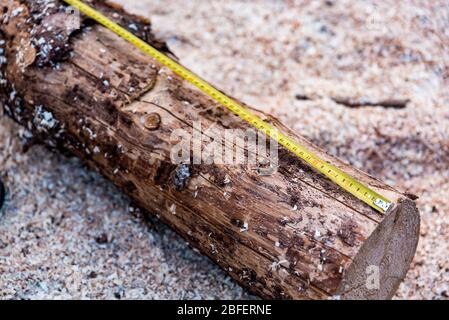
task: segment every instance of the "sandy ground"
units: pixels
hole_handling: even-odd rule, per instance
[[[397,187],[419,196],[418,203],[422,217],[421,239],[413,265],[397,294],[399,299],[448,299],[449,293],[449,3],[445,1],[282,1],[278,0],[226,1],[141,0],[123,1],[130,10],[150,17],[159,36],[167,41],[182,62],[222,89],[252,105],[271,112],[300,133],[335,155]],[[146,221],[132,207],[129,200],[103,178],[88,170],[76,159],[49,152],[43,147],[35,146],[26,153],[20,151],[19,128],[0,116],[0,169],[9,191],[7,205],[0,217],[0,298],[176,298],[238,299],[251,297],[207,259],[188,247],[183,240],[158,221]],[[376,100],[396,98],[411,100],[406,108],[401,110],[379,107],[351,108],[332,102],[331,97]],[[298,100],[295,96],[307,96],[309,100]]]

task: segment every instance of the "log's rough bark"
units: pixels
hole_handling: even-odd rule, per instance
[[[1,102],[6,113],[28,129],[28,138],[37,139],[57,148],[70,151],[117,185],[142,207],[155,214],[252,292],[266,298],[291,299],[322,299],[337,295],[343,298],[391,298],[408,270],[417,245],[420,219],[414,202],[405,195],[327,154],[268,115],[258,114],[291,135],[316,153],[395,202],[395,208],[385,215],[380,214],[342,190],[281,148],[279,152],[279,171],[272,175],[264,176],[244,166],[218,165],[175,165],[170,161],[171,133],[178,128],[193,132],[192,123],[200,119],[205,127],[214,124],[220,128],[249,128],[246,124],[203,94],[195,90],[158,63],[109,31],[86,18],[79,29],[69,27],[61,2],[24,0],[3,0],[0,6],[1,68]],[[98,1],[89,1],[100,10],[161,50],[169,53],[167,47],[152,35],[149,21]],[[369,279],[379,270],[379,289],[373,289],[377,281]]]

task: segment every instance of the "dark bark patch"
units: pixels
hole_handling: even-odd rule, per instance
[[[37,67],[42,68],[49,66],[56,67],[59,63],[69,59],[72,48],[69,41],[72,34],[81,27],[78,17],[66,11],[67,7],[50,1],[26,1],[29,11],[30,16],[27,21],[32,29],[32,42],[37,51],[35,63]],[[51,24],[51,28],[47,27]]]
[[[171,175],[176,169],[176,165],[166,162],[162,162],[158,168],[155,176],[154,179],[155,184],[162,187],[164,189],[168,187]]]
[[[348,223],[343,225],[340,229],[337,234],[340,239],[346,244],[352,247],[355,245],[356,239],[356,227],[353,223]]]
[[[174,178],[174,184],[177,190],[180,191],[184,189],[188,183],[190,179],[191,175],[191,173],[189,169],[189,165],[181,164],[176,168]]]
[[[131,181],[127,181],[124,185],[125,191],[129,194],[131,194],[137,190],[137,186]]]

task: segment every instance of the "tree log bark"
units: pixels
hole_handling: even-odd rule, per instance
[[[324,299],[336,296],[343,298],[380,299],[391,298],[408,270],[417,245],[420,219],[414,202],[405,195],[327,154],[268,115],[257,112],[260,116],[286,132],[317,154],[395,202],[395,208],[383,216],[335,185],[280,147],[278,172],[266,177],[244,165],[194,164],[174,165],[170,159],[173,132],[178,129],[193,133],[193,122],[200,120],[205,127],[213,124],[221,130],[232,128],[248,129],[248,125],[203,94],[195,90],[157,62],[108,30],[85,18],[80,28],[71,26],[60,1],[3,0],[1,6],[1,102],[6,113],[28,129],[27,137],[39,140],[80,157],[128,194],[139,206],[157,215],[195,247],[219,265],[240,284],[264,298],[289,299]],[[149,21],[127,13],[119,7],[107,5],[99,1],[89,1],[112,19],[128,28],[157,48],[170,54],[166,46],[152,35]]]

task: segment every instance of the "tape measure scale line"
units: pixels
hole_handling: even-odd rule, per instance
[[[68,4],[76,8],[83,13],[96,21],[149,55],[193,85],[213,99],[231,111],[239,117],[280,144],[310,165],[313,168],[324,175],[336,184],[357,198],[381,213],[385,213],[393,204],[391,201],[369,188],[338,168],[326,162],[283,133],[278,131],[275,127],[261,119],[256,115],[209,84],[191,71],[176,62],[130,32],[112,21],[102,14],[91,7],[78,0],[63,0]]]

